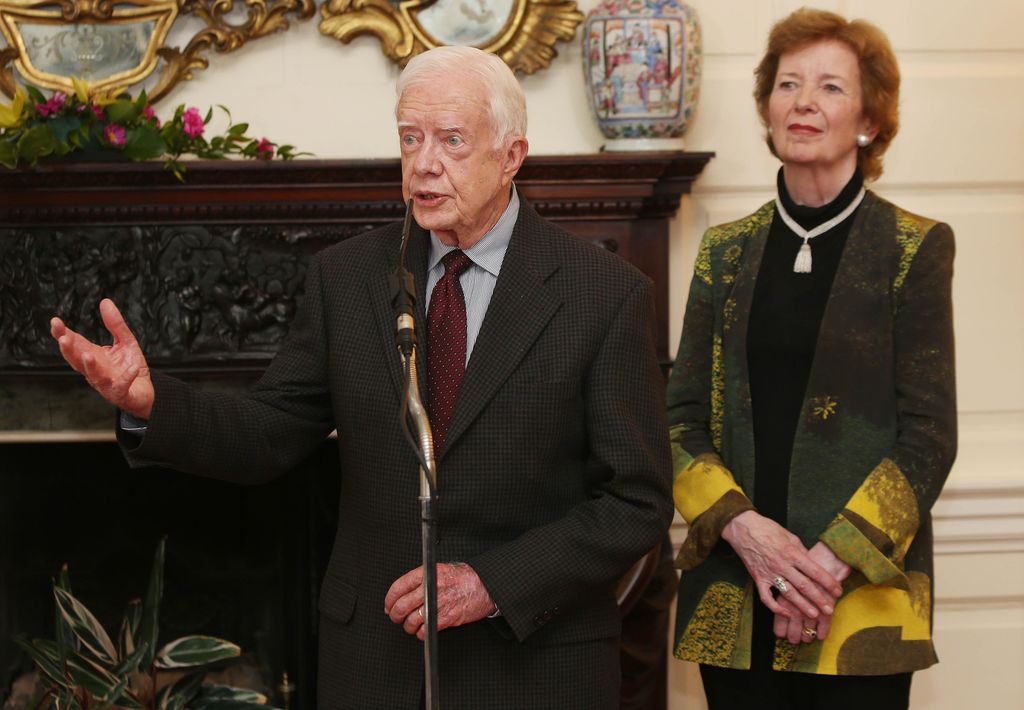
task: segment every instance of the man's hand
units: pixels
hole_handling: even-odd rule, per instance
[[[498,609],[474,569],[465,563],[443,563],[437,565],[438,630],[475,622],[492,614]],[[385,612],[395,624],[401,624],[407,633],[414,634],[422,641],[425,636],[425,629],[423,611],[424,596],[423,591],[423,567],[421,566],[405,574],[393,583],[385,598]]]
[[[67,327],[59,317],[51,318],[51,333],[58,344],[62,355],[72,368],[84,376],[89,385],[110,403],[139,419],[145,420],[149,418],[155,397],[149,369],[141,349],[118,309],[110,299],[104,299],[100,304],[100,313],[105,326],[114,338],[111,346],[99,346]]]
[[[776,614],[789,618],[794,607],[803,617],[813,620],[832,615],[836,601],[842,593],[841,583],[808,553],[797,537],[774,521],[753,511],[745,511],[737,516],[724,527],[722,536],[738,554],[753,579],[763,603]],[[791,604],[786,607],[781,606],[772,595],[773,586]],[[785,592],[773,583],[776,578],[784,580]]]

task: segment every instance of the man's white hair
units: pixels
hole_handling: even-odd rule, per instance
[[[404,91],[412,85],[427,85],[440,86],[460,74],[469,74],[478,78],[488,93],[487,100],[491,122],[494,129],[498,149],[513,137],[525,137],[527,128],[527,117],[525,99],[521,86],[509,67],[496,55],[469,46],[440,46],[422,53],[412,58],[399,77],[396,88],[397,97],[396,114]]]

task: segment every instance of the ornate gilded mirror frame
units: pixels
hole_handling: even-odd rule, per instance
[[[452,44],[471,45],[499,56],[514,70],[529,74],[548,66],[557,53],[553,46],[557,40],[568,41],[574,37],[576,27],[584,18],[572,0],[327,0],[321,7],[320,32],[346,43],[361,35],[377,36],[386,56],[403,66],[415,55],[433,47]]]
[[[0,0],[0,29],[8,46],[0,48],[0,90],[12,97],[17,86],[13,68],[30,84],[70,93],[73,89],[72,77],[83,79],[96,91],[130,86],[146,79],[160,67],[154,85],[146,91],[151,101],[159,100],[181,81],[193,79],[193,71],[208,68],[209,60],[205,55],[211,48],[220,53],[234,52],[247,42],[289,28],[288,14],[295,14],[299,20],[311,17],[315,9],[314,0],[247,0],[234,16],[234,0]],[[187,15],[196,17],[206,25],[192,36],[184,49],[165,46],[169,30],[177,18]],[[234,23],[234,19],[244,11],[244,19]]]

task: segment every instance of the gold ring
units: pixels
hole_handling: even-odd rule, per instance
[[[804,627],[803,632],[807,637],[813,640],[817,638],[817,632],[815,629],[808,627]]]

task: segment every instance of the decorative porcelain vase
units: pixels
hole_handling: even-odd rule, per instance
[[[698,100],[702,58],[700,28],[695,11],[684,3],[673,0],[604,0],[587,14],[583,36],[583,67],[591,105],[603,133],[608,140],[604,150],[683,149],[682,137]]]

